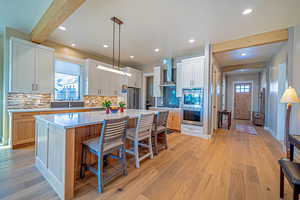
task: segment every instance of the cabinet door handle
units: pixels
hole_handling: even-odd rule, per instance
[[[38,84],[35,84],[36,86],[35,90],[37,91],[39,87]]]
[[[34,84],[32,84],[32,90],[34,90]]]

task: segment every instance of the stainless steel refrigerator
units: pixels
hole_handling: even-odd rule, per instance
[[[129,87],[128,89],[127,98],[127,108],[130,109],[140,109],[140,89],[138,88],[133,88]]]

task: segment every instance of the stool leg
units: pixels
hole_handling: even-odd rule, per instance
[[[86,150],[85,145],[82,145],[82,148],[81,161],[80,177],[82,180],[85,176],[86,164]]]
[[[157,142],[158,139],[157,132],[155,132],[154,137],[154,149],[155,155],[158,155],[158,140]]]
[[[293,200],[298,200],[299,198],[300,189],[299,186],[295,186],[293,190]]]
[[[165,149],[168,149],[168,145],[167,134],[167,130],[166,128],[164,135]]]
[[[280,198],[283,199],[284,197],[284,175],[281,167],[280,170]]]

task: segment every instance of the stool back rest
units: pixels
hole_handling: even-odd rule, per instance
[[[127,116],[128,117],[124,117],[117,119],[105,120],[102,126],[100,139],[101,149],[103,149],[103,144],[106,143],[120,142],[120,141],[124,144],[125,144],[126,132],[129,117]]]
[[[157,116],[156,126],[162,126],[166,127],[167,125],[168,115],[169,117],[169,111],[160,111]]]
[[[141,114],[138,119],[137,128],[136,127],[136,132],[135,136],[138,137],[139,134],[143,134],[141,135],[145,136],[149,134],[150,136],[152,132],[152,128],[154,119],[154,114]]]

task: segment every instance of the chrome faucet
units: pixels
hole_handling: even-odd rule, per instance
[[[69,97],[68,101],[69,99],[68,103],[68,107],[71,108],[71,101],[73,100],[72,97]]]

